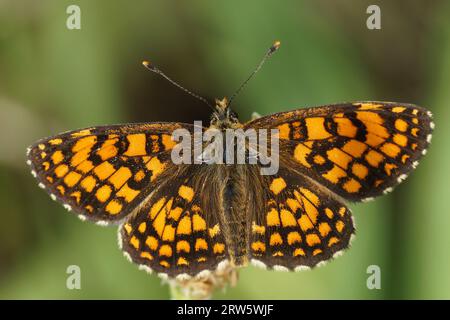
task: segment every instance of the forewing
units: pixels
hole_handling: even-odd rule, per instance
[[[175,129],[182,128],[192,130],[192,126],[175,123],[147,123],[89,128],[65,133],[39,141],[29,148],[27,156],[33,175],[39,180],[39,186],[45,189],[53,199],[62,203],[66,208],[75,212],[82,218],[104,223],[122,220],[129,213],[165,178],[167,169],[173,165],[169,154],[175,143],[171,138],[171,134]]]
[[[353,201],[368,199],[390,191],[399,183],[416,167],[421,156],[425,154],[431,139],[431,135],[434,125],[429,111],[416,105],[382,102],[358,102],[354,103],[339,104],[280,113],[257,119],[246,124],[244,128],[275,128],[279,129],[280,147],[280,160],[294,167],[340,196]]]

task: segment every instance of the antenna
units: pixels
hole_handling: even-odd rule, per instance
[[[276,52],[279,48],[281,44],[280,41],[275,41],[271,47],[268,50],[260,62],[254,70],[250,75],[241,85],[235,92],[231,97],[229,100],[228,106],[230,106],[232,101],[242,90],[253,77],[261,68],[264,64],[267,59],[272,56],[272,54]]]
[[[206,104],[211,108],[214,110],[214,108],[208,100],[197,94],[196,94],[189,90],[185,88],[170,78],[159,69],[148,61],[146,61],[146,60],[142,62],[143,66],[147,68],[149,70],[161,76],[175,86],[192,96]]]

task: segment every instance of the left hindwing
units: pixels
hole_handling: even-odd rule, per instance
[[[355,201],[365,200],[390,191],[396,185],[406,178],[410,171],[416,167],[421,156],[425,154],[431,139],[431,135],[434,125],[429,111],[416,105],[385,102],[356,102],[283,112],[257,119],[246,124],[245,129],[275,128],[279,130],[280,146],[280,162],[293,167],[326,187],[343,198]]]
[[[171,176],[165,185],[158,188],[143,204],[136,213],[130,216],[120,229],[120,245],[126,256],[146,270],[152,271],[172,277],[178,276],[183,277],[196,275],[203,271],[207,272],[216,269],[220,263],[228,261],[228,249],[219,222],[219,213],[222,209],[220,200],[221,188],[222,183],[217,176],[216,166],[202,165],[182,165],[172,168]]]

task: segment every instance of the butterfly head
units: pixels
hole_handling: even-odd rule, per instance
[[[220,129],[233,128],[237,128],[243,126],[239,121],[237,113],[232,110],[229,106],[228,98],[224,97],[223,99],[216,99],[215,102],[214,111],[211,117],[211,121],[210,126]]]

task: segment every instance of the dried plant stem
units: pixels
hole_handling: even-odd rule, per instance
[[[170,290],[171,298],[177,300],[202,300],[211,299],[214,291],[220,289],[224,290],[228,286],[232,287],[236,285],[238,278],[238,273],[237,269],[231,266],[227,266],[227,267],[204,275],[185,280],[171,279],[167,280]]]

